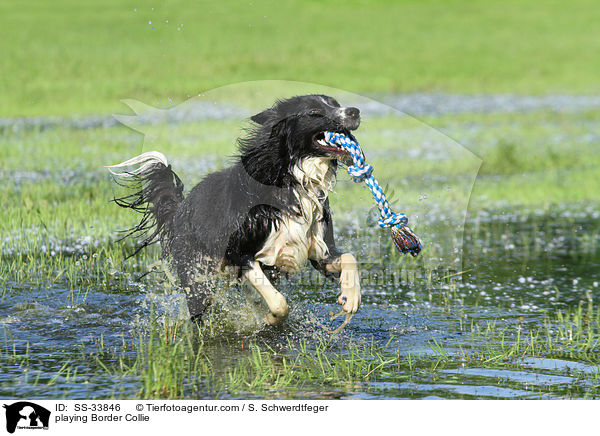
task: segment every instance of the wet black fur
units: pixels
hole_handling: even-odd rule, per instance
[[[240,272],[262,248],[274,225],[278,225],[283,214],[298,214],[300,207],[293,192],[298,183],[292,173],[293,166],[303,159],[312,156],[323,156],[328,153],[314,143],[314,135],[327,130],[348,133],[359,126],[358,108],[342,108],[333,98],[321,95],[298,96],[277,102],[274,106],[252,117],[255,124],[246,137],[239,140],[239,155],[231,167],[208,175],[183,198],[183,183],[168,165],[156,164],[134,179],[140,188],[136,193],[115,200],[119,206],[133,209],[144,214],[140,224],[132,229],[129,235],[147,231],[148,235],[135,252],[160,239],[164,258],[170,258],[177,271],[182,287],[190,290],[186,292],[190,316],[198,319],[209,305],[209,291],[193,280],[199,264],[216,268],[225,265],[238,267]],[[326,196],[324,202],[325,241],[329,249],[329,258],[319,262],[311,261],[315,267],[326,275],[325,265],[340,254],[335,245],[328,201]],[[337,166],[337,160],[332,160],[332,165]]]

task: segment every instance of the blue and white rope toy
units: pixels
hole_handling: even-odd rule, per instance
[[[419,238],[408,226],[408,219],[405,214],[394,213],[391,209],[384,192],[373,175],[373,167],[365,162],[365,157],[363,152],[358,143],[354,138],[341,133],[324,132],[325,138],[325,142],[330,145],[337,146],[349,152],[353,160],[353,165],[348,167],[348,172],[356,183],[364,182],[370,190],[374,199],[376,202],[380,211],[380,215],[378,223],[381,228],[391,227],[391,236],[398,250],[404,253],[410,253],[413,257],[417,256],[422,249],[422,244]]]

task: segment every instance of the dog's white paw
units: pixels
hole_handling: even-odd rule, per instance
[[[343,311],[350,314],[356,313],[360,305],[361,299],[361,295],[360,276],[358,271],[357,262],[352,254],[343,254],[341,257],[341,270],[340,277],[341,293],[338,299],[338,303],[342,305]]]
[[[285,298],[282,294],[278,293],[272,297],[267,303],[270,311],[265,317],[265,322],[270,325],[277,325],[281,323],[286,320],[289,313],[289,307]]]
[[[272,313],[270,313],[265,316],[264,320],[266,324],[273,326],[279,325],[280,324],[287,319],[287,316],[277,316]]]
[[[360,286],[358,283],[356,286],[348,287],[344,287],[342,286],[340,295],[338,299],[338,303],[342,305],[344,312],[353,314],[356,313],[360,305],[361,299],[361,291]]]
[[[264,319],[265,323],[273,326],[278,325],[285,321],[287,318],[289,311],[288,307],[286,310],[282,312],[274,313],[272,312],[267,314]]]

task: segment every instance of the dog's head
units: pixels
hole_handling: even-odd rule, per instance
[[[263,146],[278,147],[277,152],[281,158],[286,158],[292,164],[304,158],[315,156],[341,160],[346,163],[351,163],[350,155],[344,149],[326,144],[323,132],[328,131],[344,133],[349,135],[351,131],[357,129],[360,124],[360,110],[354,107],[342,107],[334,98],[324,95],[304,95],[278,101],[275,105],[251,117],[251,120],[260,125],[257,134],[264,139]]]

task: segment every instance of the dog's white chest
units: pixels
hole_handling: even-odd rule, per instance
[[[302,186],[295,192],[301,206],[300,215],[285,215],[277,227],[272,230],[263,247],[256,255],[255,259],[265,265],[274,266],[286,272],[297,272],[307,259],[320,260],[327,256],[328,250],[323,238],[325,229],[321,221],[323,216],[323,202],[328,193],[332,188],[335,181],[335,172],[329,160],[324,158],[308,158],[294,168],[294,175]]]
[[[308,258],[324,258],[322,253],[326,253],[327,249],[323,239],[323,231],[322,226],[318,223],[309,223],[296,217],[286,216],[280,224],[278,229],[272,231],[260,252],[254,258],[264,265],[274,266],[286,272],[294,272],[298,271]]]

